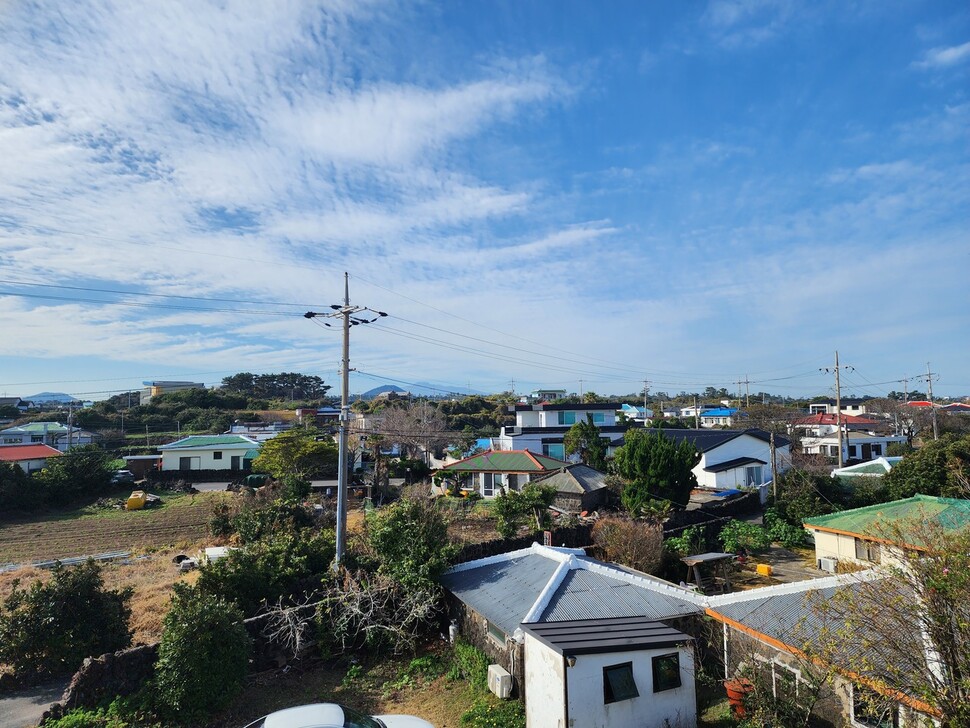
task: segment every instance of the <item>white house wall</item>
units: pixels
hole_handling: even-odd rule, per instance
[[[570,726],[589,728],[696,728],[695,678],[692,651],[684,648],[669,648],[577,656],[575,666],[566,670]],[[633,674],[640,697],[604,704],[603,667],[633,662]],[[681,687],[653,693],[652,657],[679,652]],[[531,687],[528,657],[526,661],[527,697]]]
[[[540,642],[529,634],[525,634],[524,653],[526,684],[526,703],[525,707],[527,728],[567,728],[564,724],[565,713],[563,657]]]
[[[746,434],[735,438],[703,454],[700,462],[693,470],[700,487],[714,489],[737,487],[736,472],[740,472],[743,486],[743,467],[735,471],[728,471],[722,474],[706,472],[706,468],[739,458],[750,457],[764,461],[763,480],[767,482],[771,477],[771,452],[770,443]],[[776,446],[776,463],[779,474],[786,472],[791,466],[790,446]]]
[[[181,450],[163,451],[162,456],[162,470],[180,470],[180,458],[185,457],[193,458],[191,470],[231,470],[232,457],[237,455],[240,459],[239,469],[243,467],[242,459],[247,451],[256,447],[255,445],[250,445],[243,449],[213,448],[209,449],[195,448],[188,450]],[[217,451],[222,453],[222,459],[215,459],[214,455]]]

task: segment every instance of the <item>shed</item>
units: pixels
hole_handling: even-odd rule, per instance
[[[526,717],[528,728],[558,728],[562,726],[582,726],[590,728],[661,728],[674,725],[688,728],[696,725],[696,705],[692,637],[660,622],[643,617],[623,617],[523,624],[526,692]]]
[[[594,510],[603,504],[609,491],[606,485],[606,474],[584,464],[578,463],[565,466],[550,475],[532,478],[534,482],[555,487],[556,497],[553,504],[558,510],[577,513]]]

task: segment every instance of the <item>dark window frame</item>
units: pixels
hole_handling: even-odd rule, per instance
[[[680,666],[680,652],[674,652],[661,655],[656,655],[651,658],[651,662],[653,682],[653,692],[656,693],[679,688],[682,686]],[[675,676],[675,684],[671,681],[664,680],[662,676],[664,671],[659,667],[664,661],[669,661],[672,659],[676,668],[675,672],[670,674],[670,678]]]
[[[221,451],[214,451],[213,454],[213,459],[216,460],[222,460],[223,458],[223,452]]]
[[[603,678],[604,704],[609,704],[639,697],[639,692],[633,672],[633,663],[632,661],[603,667]]]

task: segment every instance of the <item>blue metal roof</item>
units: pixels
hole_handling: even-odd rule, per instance
[[[703,411],[700,413],[700,417],[728,417],[732,416],[738,412],[738,409],[734,408],[720,408]]]

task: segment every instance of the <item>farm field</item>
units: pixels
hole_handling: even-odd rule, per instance
[[[53,512],[0,524],[0,565],[10,563],[19,564],[45,560],[97,554],[117,550],[143,551],[196,543],[205,538],[213,506],[224,499],[234,497],[230,494],[216,492],[189,494],[158,491],[163,500],[162,506],[141,511],[127,511],[91,506],[69,511]],[[124,498],[131,492],[129,487],[110,496],[116,500]]]

